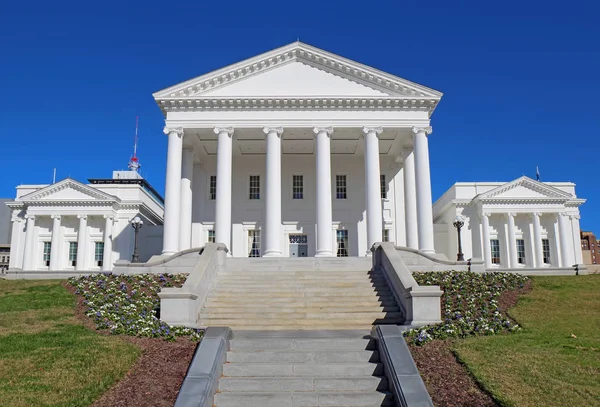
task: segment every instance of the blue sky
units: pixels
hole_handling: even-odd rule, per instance
[[[136,114],[140,116],[140,154],[144,177],[163,192],[167,137],[162,134],[163,116],[151,97],[151,93],[190,78],[300,39],[307,43],[444,92],[444,96],[432,119],[434,132],[430,139],[432,185],[434,200],[456,181],[509,181],[523,175],[534,177],[537,164],[543,181],[575,181],[579,197],[588,198],[582,209],[581,228],[600,232],[599,190],[600,120],[598,96],[600,92],[600,5],[591,2],[505,1],[501,2],[401,1],[312,1],[202,2],[81,2],[9,2],[2,5],[0,82],[4,96],[0,99],[0,126],[3,172],[0,197],[14,197],[16,185],[23,183],[48,183],[56,166],[58,179],[70,176],[79,180],[110,176],[112,170],[125,168],[131,152]]]

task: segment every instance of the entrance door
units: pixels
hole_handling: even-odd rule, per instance
[[[290,234],[289,237],[289,257],[308,257],[308,251],[307,236],[303,234]]]

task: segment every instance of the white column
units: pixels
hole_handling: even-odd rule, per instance
[[[180,208],[182,149],[183,128],[179,127],[175,128],[165,127],[163,132],[168,135],[168,141],[167,164],[165,190],[164,218],[163,237],[163,249],[162,254],[169,255],[176,253],[179,247],[179,225],[180,219],[179,214]]]
[[[541,214],[539,213],[532,213],[533,231],[533,235],[534,243],[533,241],[534,253],[534,267],[543,267],[544,264],[543,259],[542,243],[541,230],[540,218]]]
[[[86,256],[87,250],[87,215],[78,215],[79,223],[77,239],[77,249],[76,266],[76,270],[86,270],[86,264],[87,260]]]
[[[583,259],[581,245],[580,225],[579,224],[580,215],[570,215],[571,224],[573,240],[574,259],[576,264],[583,264]]]
[[[281,195],[281,136],[284,130],[280,127],[265,127],[263,130],[266,135],[266,182],[265,205],[265,216],[264,257],[275,257],[282,256],[281,243],[281,224],[282,220]]]
[[[102,271],[111,271],[113,267],[112,262],[112,238],[114,220],[113,216],[109,215],[104,215],[105,220],[105,224],[103,234],[103,240],[104,244],[103,253],[103,262]]]
[[[218,135],[217,158],[217,179],[216,202],[215,229],[215,243],[224,243],[231,253],[231,222],[232,200],[232,138],[234,131],[233,127],[219,128],[218,127],[213,130]]]
[[[564,213],[560,213],[558,217],[558,226],[560,238],[561,256],[561,267],[571,267],[575,264],[575,260],[573,256],[571,232],[571,228],[567,225],[568,219],[568,214]]]
[[[317,203],[317,213],[316,218],[317,228],[316,257],[332,257],[335,255],[333,251],[332,209],[332,197],[330,143],[330,137],[333,132],[332,127],[321,128],[315,127],[313,130],[316,135],[316,159]]]
[[[482,223],[482,240],[484,252],[484,260],[486,269],[490,269],[492,265],[491,258],[491,247],[489,229],[489,219],[490,213],[482,213],[481,217]]]
[[[191,248],[192,218],[192,206],[193,194],[192,190],[194,159],[194,152],[192,148],[184,148],[182,156],[182,169],[180,189],[180,205],[179,236],[179,243],[178,247],[180,251]]]
[[[26,215],[26,230],[25,243],[23,255],[23,270],[31,270],[34,266],[34,259],[36,259],[39,253],[34,253],[35,231],[35,216],[31,215]]]
[[[394,221],[395,225],[395,244],[399,246],[406,246],[406,234],[404,202],[404,171],[402,167],[394,169],[398,171],[397,172],[394,178],[394,193],[395,213],[395,217]]]
[[[516,213],[507,213],[508,227],[508,231],[507,244],[509,255],[509,262],[510,268],[518,268],[518,263],[516,245],[515,220]]]
[[[419,250],[428,253],[435,253],[434,244],[432,201],[429,158],[428,143],[427,136],[432,133],[432,128],[429,126],[424,128],[416,127],[412,128],[414,136],[415,174],[416,188],[418,227]]]
[[[378,136],[382,131],[382,127],[363,127],[365,145],[364,160],[365,164],[366,204],[367,238],[367,255],[371,255],[371,248],[374,243],[382,241],[382,204],[381,199],[380,176],[379,143]]]
[[[403,153],[404,163],[403,167],[404,187],[405,226],[406,234],[406,244],[408,248],[419,249],[418,236],[417,201],[416,200],[415,173],[414,156],[412,148],[404,148]]]
[[[9,265],[9,269],[13,269],[22,268],[22,249],[23,245],[22,240],[22,223],[23,219],[16,217],[11,218],[12,223],[12,227]]]
[[[53,224],[51,238],[51,246],[50,263],[49,270],[58,270],[60,266],[60,237],[61,215],[50,215],[53,220]]]

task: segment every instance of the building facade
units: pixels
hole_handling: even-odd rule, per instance
[[[429,253],[435,253],[429,168],[428,137],[431,133],[430,118],[442,95],[436,91],[304,44],[297,42],[155,93],[154,97],[166,118],[165,133],[168,137],[163,254],[167,255],[211,241],[225,244],[235,256],[365,256],[373,243],[387,239]]]
[[[9,270],[85,271],[94,270],[111,271],[115,262],[130,261],[133,250],[133,229],[130,225],[131,220],[137,216],[143,220],[145,226],[140,230],[144,244],[140,246],[140,258],[145,261],[161,249],[155,244],[161,240],[163,211],[162,199],[136,171],[114,171],[113,178],[92,180],[86,185],[70,178],[48,185],[22,185],[17,187],[16,200],[7,204],[12,211],[12,234]]]
[[[574,183],[547,182],[543,183],[524,176],[508,183],[494,182],[473,183],[465,182],[456,183],[435,202],[433,209],[436,234],[436,248],[438,252],[443,253],[450,259],[457,259],[458,237],[454,222],[458,215],[464,223],[461,232],[462,246],[466,259],[471,258],[483,259],[488,270],[496,269],[569,268],[583,263],[580,239],[579,215],[579,206],[586,201],[576,197]]]
[[[600,255],[598,252],[598,241],[596,238],[595,234],[591,232],[581,231],[581,247],[583,255],[583,263],[586,264],[593,265],[600,264]]]

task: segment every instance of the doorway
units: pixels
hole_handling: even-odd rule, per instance
[[[289,234],[289,257],[308,257],[308,250],[307,235],[303,234]]]

